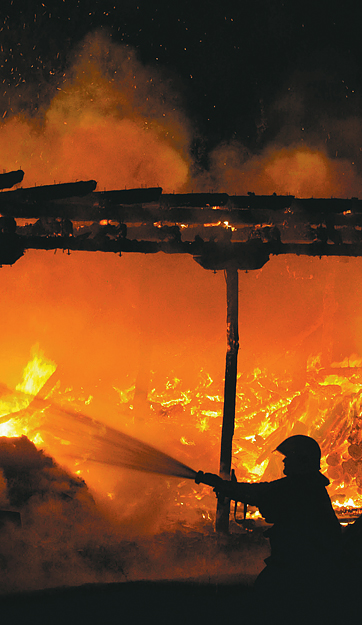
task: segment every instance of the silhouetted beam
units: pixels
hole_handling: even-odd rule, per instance
[[[10,188],[17,184],[21,183],[23,179],[24,175],[24,171],[20,170],[16,170],[18,171],[14,171],[6,173],[0,174],[0,189]]]
[[[22,254],[27,249],[34,249],[53,250],[58,249],[74,251],[97,251],[117,253],[139,253],[152,254],[160,252],[171,254],[190,254],[203,268],[216,271],[227,269],[232,264],[240,270],[252,270],[259,269],[267,263],[271,255],[292,254],[296,255],[362,257],[362,243],[348,244],[332,244],[317,242],[305,244],[284,244],[278,241],[272,241],[264,243],[259,239],[252,239],[245,242],[219,243],[215,241],[205,241],[196,237],[194,241],[168,240],[141,240],[122,238],[114,239],[106,237],[92,239],[81,236],[32,236],[1,233],[0,238],[0,264],[13,264]]]
[[[101,201],[111,204],[123,205],[140,204],[147,204],[159,201],[162,193],[162,187],[154,187],[150,188],[142,188],[119,190],[107,191],[94,194],[99,196]]]
[[[228,193],[187,193],[185,194],[164,194],[161,198],[162,205],[166,207],[204,207],[206,208],[216,206],[223,206],[227,204],[229,199]]]
[[[271,195],[257,195],[249,192],[247,196],[229,196],[229,203],[232,208],[260,210],[270,210],[274,211],[287,209],[291,206],[294,199],[294,195],[280,196],[275,194]]]
[[[295,198],[292,204],[292,208],[302,211],[306,214],[307,220],[309,215],[322,214],[327,215],[351,211],[353,213],[362,213],[362,201],[357,198],[346,199],[340,198],[315,198],[299,199]]]
[[[74,197],[81,197],[91,193],[96,189],[97,183],[93,180],[88,181],[82,181],[71,183],[48,185],[18,189],[14,191],[10,191],[0,194],[0,210],[2,211],[3,206],[14,204],[14,210],[21,210],[24,203],[24,210],[27,210],[26,203],[46,202]],[[22,215],[13,215],[17,217]]]
[[[337,226],[362,226],[362,213],[345,211],[330,214],[293,210],[293,205],[289,211],[260,209],[243,209],[188,207],[167,207],[158,202],[153,203],[149,199],[149,205],[136,204],[122,205],[107,200],[103,193],[91,193],[85,183],[73,183],[80,186],[63,188],[63,185],[0,192],[0,213],[17,218],[36,218],[43,217],[66,218],[76,221],[90,221],[113,220],[122,223],[148,223],[179,224],[192,225],[215,224],[227,222],[232,226],[249,226],[274,225],[289,228],[299,225],[316,225],[327,223]],[[61,197],[62,193],[66,196],[68,192],[79,195],[68,197]],[[78,197],[86,192],[85,198]]]
[[[214,242],[204,242],[198,239],[192,242],[172,241],[145,241],[131,240],[126,238],[112,239],[105,238],[101,239],[84,238],[80,236],[26,236],[14,235],[15,238],[11,239],[11,244],[17,244],[21,250],[32,249],[52,250],[59,249],[73,251],[95,251],[110,252],[119,254],[126,253],[137,253],[154,254],[160,252],[171,254],[191,254],[197,262],[206,269],[217,270],[222,270],[233,264],[237,269],[250,270],[261,268],[269,259],[272,249],[269,245],[256,240],[228,245],[218,244]],[[13,264],[16,260],[8,262],[4,259],[0,264]],[[5,245],[7,236],[3,235]],[[13,258],[8,252],[6,257]],[[0,258],[1,256],[1,244],[0,246]]]
[[[362,225],[362,199],[319,198],[299,199],[293,196],[261,195],[231,196],[225,193],[207,193],[163,194],[160,187],[93,192],[97,183],[92,180],[84,182],[70,183],[18,189],[13,191],[7,191],[0,194],[0,210],[1,214],[17,218],[28,218],[51,217],[81,221],[113,220],[122,223],[152,223],[157,222],[194,225],[208,223],[227,222],[235,226],[282,225],[288,227],[296,224],[317,225],[325,223],[331,227],[343,225],[351,226]]]

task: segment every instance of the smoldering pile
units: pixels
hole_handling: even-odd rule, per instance
[[[39,449],[25,436],[10,438],[0,437],[0,508],[20,513],[21,519],[21,527],[10,521],[5,521],[0,533],[0,586],[2,592],[43,588],[65,584],[69,585],[93,581],[97,580],[97,554],[92,552],[90,545],[95,545],[94,531],[105,530],[105,544],[107,540],[105,523],[97,509],[95,502],[84,481],[63,469],[49,456]],[[119,564],[118,568],[122,576],[122,568]],[[118,567],[112,562],[113,570]],[[86,559],[93,560],[89,565]]]
[[[51,457],[46,455],[42,450],[38,451],[35,445],[24,435],[20,437],[0,437],[0,466],[2,471],[1,500],[2,506],[7,500],[11,507],[21,510],[27,517],[30,503],[34,503],[34,500],[56,498],[62,500],[78,498],[78,490],[83,493],[87,491],[85,483],[82,479],[68,475],[58,466]],[[93,503],[88,493],[88,504]]]

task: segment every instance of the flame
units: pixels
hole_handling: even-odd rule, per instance
[[[316,437],[322,448],[322,469],[331,480],[330,491],[334,507],[340,515],[346,515],[346,511],[360,511],[362,504],[362,386],[361,358],[354,357],[332,365],[339,371],[338,375],[326,373],[318,366],[318,357],[309,358],[309,376],[303,388],[289,392],[287,383],[274,379],[265,369],[256,368],[248,375],[238,377],[233,466],[243,481],[269,480],[281,477],[281,464],[277,454],[272,453],[280,440],[293,433],[305,433]],[[201,371],[196,389],[182,389],[183,381],[174,376],[166,379],[163,388],[153,388],[149,395],[151,423],[172,425],[173,430],[182,432],[173,452],[179,456],[183,449],[185,462],[189,460],[192,448],[192,463],[205,461],[218,454],[222,413],[222,391],[209,375]],[[61,447],[66,448],[71,439],[51,441],[42,431],[42,420],[52,405],[46,400],[32,409],[31,403],[57,369],[55,363],[46,358],[38,349],[24,368],[22,379],[7,402],[2,402],[2,414],[9,418],[0,427],[0,435],[15,436],[27,435],[37,446],[46,447],[57,456]],[[190,511],[201,507],[201,514],[208,518],[213,515],[213,501],[207,489],[200,491],[194,488],[185,493],[183,481],[174,505]],[[85,395],[79,398],[68,396],[70,389],[61,389],[55,380],[47,396],[55,399],[55,393],[64,401],[89,405],[91,399]],[[133,386],[123,391],[117,390],[121,406],[132,399]],[[74,463],[73,470],[81,476],[85,471]],[[111,488],[106,494],[113,502],[114,493]],[[275,401],[276,390],[284,395]],[[17,418],[20,409],[25,413],[21,418]],[[250,518],[259,517],[252,512]],[[315,411],[316,402],[320,409]]]
[[[16,385],[16,390],[32,395],[37,395],[46,382],[56,369],[56,365],[52,362],[46,359],[43,354],[37,352],[24,368],[22,381]]]
[[[27,415],[26,410],[56,369],[55,363],[46,358],[37,345],[33,350],[33,356],[25,366],[23,372],[22,380],[16,386],[14,393],[4,398],[0,401],[0,436],[15,436],[28,435],[33,426],[31,425],[34,419],[31,414]],[[33,432],[29,438],[37,445],[41,445],[43,441],[40,432]],[[16,417],[12,419],[12,414]]]
[[[355,501],[352,499],[354,498],[348,497],[350,498],[346,498],[342,501],[341,501],[338,499],[334,499],[334,505],[336,508],[340,508],[345,507],[353,508],[357,507]]]
[[[61,328],[62,316],[55,308],[49,308],[44,296],[44,280],[49,287],[57,282],[57,292],[66,300],[70,319],[66,332],[48,342],[49,353],[57,352],[59,358],[69,359],[69,352],[77,333],[81,337],[87,336],[84,352],[76,353],[68,366],[70,380],[62,379],[54,363],[37,349],[14,384],[14,392],[5,391],[0,394],[0,435],[17,436],[25,434],[37,445],[45,449],[59,461],[66,463],[67,437],[62,435],[58,441],[50,440],[41,427],[45,419],[54,419],[52,403],[86,413],[124,431],[129,430],[139,436],[140,432],[151,443],[195,469],[218,471],[223,404],[222,370],[217,375],[189,364],[193,338],[187,344],[187,369],[170,374],[168,354],[162,371],[169,371],[165,377],[160,372],[160,349],[156,347],[157,371],[152,372],[141,425],[137,431],[137,411],[134,405],[136,364],[132,364],[131,374],[128,360],[125,374],[117,377],[109,376],[104,384],[109,381],[112,407],[105,415],[102,401],[97,400],[99,378],[99,356],[103,354],[114,370],[121,366],[118,347],[114,356],[105,342],[106,331],[114,332],[119,321],[120,302],[110,288],[101,297],[102,302],[110,296],[112,310],[117,311],[113,320],[108,313],[101,335],[93,326],[94,313],[98,305],[91,292],[84,287],[89,310],[89,325],[79,303],[82,262],[74,265],[75,287],[71,293],[59,290],[60,279],[50,279],[42,263],[32,259],[31,292],[34,293],[34,276],[41,275],[39,295],[40,307],[30,311],[33,318],[39,320],[38,333],[51,316]],[[302,374],[289,371],[288,366],[274,366],[272,359],[257,358],[258,366],[251,366],[241,352],[242,373],[238,375],[233,453],[233,466],[240,481],[272,480],[281,476],[281,458],[272,452],[282,440],[292,433],[306,433],[317,439],[323,451],[322,469],[331,481],[329,490],[336,508],[349,508],[352,500],[356,511],[362,503],[362,358],[355,352],[339,361],[327,362],[321,344],[313,339],[317,349],[303,359]],[[202,514],[213,516],[215,505],[214,496],[207,489],[200,500],[187,482],[180,487],[174,505],[177,509],[182,494],[182,508],[189,514],[202,510]],[[301,260],[295,260],[296,270],[290,271],[291,260],[278,260],[275,265],[278,275],[284,275],[291,293],[291,306],[295,311],[295,299],[304,279],[308,289],[315,288],[310,277],[312,270],[308,260],[307,272],[298,269]],[[108,484],[105,476],[83,464],[77,466],[73,463],[69,467],[106,492],[114,492],[114,483]],[[74,378],[79,382],[83,375],[81,362],[89,361],[90,344],[98,359],[89,389],[77,388]],[[254,304],[259,300],[260,282],[270,269],[254,273],[251,281],[245,283],[253,295],[253,310],[257,316],[262,309]],[[101,286],[106,265],[99,259],[92,265],[91,258],[85,270],[88,276],[90,269],[97,284]],[[156,279],[152,287],[160,302],[165,291],[176,301],[173,285],[159,286]],[[23,343],[29,328],[23,321],[13,326]],[[183,307],[178,304],[179,324],[183,322],[184,312],[190,304],[190,292],[186,293]],[[206,357],[204,352],[197,363],[210,360],[210,346],[216,337],[209,331]],[[206,337],[209,320],[202,309],[196,331],[202,326]],[[19,269],[19,289],[23,298],[25,278]],[[277,305],[277,322],[283,324],[283,310]],[[296,349],[305,335],[302,327],[295,341]],[[337,265],[325,262],[326,276]],[[189,327],[186,323],[179,334],[184,339]],[[124,327],[130,328],[127,319],[121,319]],[[2,275],[6,285],[7,271],[4,267]],[[263,331],[261,316],[256,324]],[[175,260],[166,258],[168,268]],[[244,336],[244,351],[249,337]],[[3,364],[2,378],[8,368]],[[264,332],[259,344],[267,339]],[[225,322],[220,313],[219,325]],[[313,332],[319,324],[313,322]],[[75,260],[73,254],[66,262]],[[132,343],[131,359],[135,351]],[[354,301],[352,308],[359,308]]]

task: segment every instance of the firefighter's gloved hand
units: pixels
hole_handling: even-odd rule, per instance
[[[196,476],[195,481],[198,484],[202,483],[210,486],[214,488],[214,489],[216,493],[219,487],[220,489],[221,483],[224,481],[218,475],[211,473],[205,473],[201,471],[199,471]]]

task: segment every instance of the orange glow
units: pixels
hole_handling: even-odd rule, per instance
[[[330,490],[335,508],[339,512],[362,507],[361,468],[353,458],[362,459],[362,441],[359,436],[359,424],[354,431],[352,421],[345,438],[338,437],[338,432],[345,429],[350,419],[349,412],[355,409],[356,397],[362,396],[362,373],[358,382],[351,383],[348,377],[357,375],[349,370],[346,376],[326,375],[291,394],[284,390],[284,397],[274,403],[268,387],[280,384],[258,368],[242,381],[239,375],[233,464],[244,480],[276,479],[281,476],[281,460],[272,452],[280,440],[294,432],[308,433],[318,439],[323,450],[322,469],[331,480]],[[195,448],[194,452],[186,452],[186,457],[194,456],[190,463],[200,463],[206,447],[217,456],[219,447],[222,399],[220,395],[209,395],[215,383],[208,377],[204,378],[201,371],[198,388],[186,392],[180,390],[181,380],[166,381],[165,387],[157,393],[154,388],[149,398],[151,408],[156,417],[156,422],[151,418],[152,427],[156,429],[170,421],[173,428],[188,433],[181,436],[179,441],[183,447]],[[7,421],[0,426],[0,435],[19,436],[26,434],[33,442],[67,463],[76,474],[88,477],[89,467],[84,462],[72,461],[68,460],[66,447],[76,441],[72,435],[71,423],[65,439],[50,437],[41,431],[54,412],[61,425],[63,406],[89,405],[92,399],[77,397],[70,398],[62,394],[59,383],[54,381],[46,401],[36,401],[33,407],[25,400],[22,410],[28,409],[27,414],[19,418],[17,413],[12,417],[13,399],[8,399]],[[17,391],[32,388],[35,395],[39,392],[48,378],[55,370],[55,366],[37,352],[24,369],[23,382],[17,386]],[[199,503],[204,497],[193,487],[181,505],[188,507],[189,515],[199,507]],[[328,409],[310,415],[310,404],[325,402],[323,389],[334,386]],[[341,398],[349,398],[350,404],[344,401],[345,409],[337,422],[333,421],[330,430],[324,427]],[[243,399],[252,387],[256,396],[249,407],[243,406]],[[212,411],[205,409],[210,400],[218,405],[220,409]],[[213,512],[212,499],[209,497],[207,514],[210,519]],[[297,398],[300,409],[294,410],[291,420],[291,407]],[[299,402],[303,393],[309,396],[306,402]],[[115,496],[112,490],[106,494],[113,501]],[[176,453],[180,454],[183,448],[179,446]],[[360,367],[355,366],[358,377]],[[85,453],[79,448],[80,457]],[[352,451],[350,441],[354,441]],[[184,409],[191,404],[189,411]]]
[[[131,52],[110,44],[106,39],[99,35],[92,35],[85,41],[81,53],[41,119],[27,119],[22,116],[14,116],[0,123],[1,161],[8,170],[21,168],[25,171],[24,186],[29,186],[94,179],[98,181],[98,191],[146,186],[160,186],[169,192],[181,190],[188,178],[188,134],[187,125],[173,107],[165,103],[167,96],[164,89],[156,87],[160,79],[143,68]]]
[[[230,194],[246,194],[250,191],[260,195],[276,193],[282,195],[290,194],[300,198],[317,197],[342,197],[361,196],[362,190],[362,182],[355,172],[352,164],[346,160],[329,158],[323,149],[305,146],[268,147],[259,155],[253,155],[246,158],[235,145],[224,145],[215,149],[212,158],[212,175],[217,182],[219,188]]]
[[[0,361],[0,433],[8,436],[25,434],[86,481],[96,493],[104,495],[134,530],[151,531],[161,528],[160,499],[164,518],[213,519],[215,500],[211,489],[197,490],[190,482],[162,481],[153,509],[147,497],[156,483],[147,477],[89,464],[84,453],[76,462],[67,455],[73,432],[50,437],[41,430],[44,423],[60,424],[64,410],[83,412],[105,424],[140,437],[197,470],[218,472],[226,340],[224,273],[205,271],[189,257],[156,255],[68,254],[30,251],[15,266],[0,268],[1,291],[0,320],[3,330]],[[211,156],[210,171],[190,180],[189,126],[157,74],[142,66],[128,50],[111,46],[100,36],[91,37],[40,120],[30,120],[18,115],[3,121],[0,126],[2,161],[8,170],[21,167],[25,172],[24,186],[95,178],[99,190],[159,185],[167,192],[216,188],[229,193],[292,194],[300,197],[361,196],[362,186],[349,162],[329,158],[322,148],[304,146],[271,146],[258,155],[246,156],[237,144],[219,146]],[[315,436],[323,448],[323,469],[331,480],[330,492],[338,503],[352,500],[357,506],[362,494],[359,424],[362,401],[362,379],[359,374],[362,351],[362,324],[361,259],[274,257],[259,271],[240,274],[240,348],[233,464],[239,479],[255,481],[280,477],[281,466],[273,451],[279,442],[294,431]],[[28,357],[34,344],[44,352]],[[47,383],[46,401],[38,395]]]
[[[0,434],[12,436],[25,433],[38,446],[85,479],[91,488],[117,509],[122,509],[124,488],[130,501],[136,496],[132,510],[134,531],[152,531],[147,519],[137,512],[139,503],[136,494],[156,480],[140,473],[131,478],[138,484],[133,494],[125,488],[131,476],[123,471],[87,463],[85,456],[76,462],[67,455],[73,432],[50,437],[42,425],[51,422],[53,428],[62,424],[62,410],[74,410],[143,439],[195,469],[218,471],[223,401],[223,380],[225,356],[225,287],[223,274],[204,271],[192,259],[159,255],[153,257],[74,254],[69,255],[30,252],[13,267],[2,267],[0,278],[4,292],[12,292],[12,298],[0,308],[0,318],[7,331],[2,344],[0,380],[15,392],[2,391],[1,415],[7,419],[0,424]],[[292,433],[307,433],[317,438],[323,450],[322,470],[331,480],[330,493],[338,509],[361,506],[362,492],[359,428],[362,391],[361,356],[358,331],[362,294],[351,286],[361,272],[361,260],[315,259],[280,257],[271,260],[262,270],[239,275],[243,295],[240,310],[240,344],[233,463],[238,480],[270,480],[281,476],[281,458],[272,452],[280,441]],[[201,512],[204,519],[213,519],[216,504],[210,488],[200,492],[190,481],[160,478],[163,485],[167,518],[183,519],[192,524]],[[152,343],[147,397],[140,405],[135,399],[139,368]],[[24,373],[31,369],[36,383],[30,396],[26,391]],[[44,352],[29,353],[33,340],[38,340]],[[166,520],[155,512],[151,526]]]
[[[291,151],[283,150],[274,154],[270,162],[265,167],[265,175],[270,178],[275,187],[276,192],[282,194],[289,193],[298,197],[314,196],[327,197],[330,195],[330,189],[336,182],[331,180],[332,168],[331,164],[323,153],[315,151],[303,149],[296,149]]]

